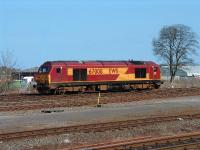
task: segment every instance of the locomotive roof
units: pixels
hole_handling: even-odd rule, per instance
[[[69,65],[82,65],[80,64],[89,65],[125,65],[125,66],[133,64],[136,65],[144,65],[146,64],[155,65],[155,63],[151,61],[136,61],[132,60],[126,61],[110,61],[96,60],[94,61],[48,61],[43,64],[47,64],[56,65],[62,64]]]

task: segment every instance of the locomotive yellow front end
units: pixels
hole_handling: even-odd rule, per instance
[[[49,90],[50,82],[50,69],[52,69],[48,66],[42,65],[39,69],[37,74],[35,76],[35,80],[37,84],[36,89],[37,87],[37,91],[41,94],[47,94]]]

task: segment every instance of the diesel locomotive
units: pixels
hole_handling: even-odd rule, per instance
[[[131,60],[129,61],[48,61],[41,65],[38,72],[35,76],[35,80],[37,83],[36,87],[39,93],[44,94],[50,93],[49,94],[70,92],[77,91],[83,92],[86,91],[105,91],[111,89],[128,89],[126,90],[148,88],[150,89],[155,88],[159,88],[162,83],[161,78],[160,69],[159,65],[151,61],[135,61]]]

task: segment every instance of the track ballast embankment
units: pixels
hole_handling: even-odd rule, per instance
[[[68,107],[79,106],[89,106],[96,105],[99,93],[86,93],[84,94],[77,94],[55,95],[50,95],[28,94],[16,94],[4,95],[0,95],[0,112],[3,111],[11,111],[26,110],[30,110],[48,108]],[[124,92],[115,92],[101,93],[100,102],[102,104],[115,103],[119,103],[137,101],[156,99],[163,98],[170,98],[186,96],[193,96],[200,95],[200,88],[176,88],[174,89],[169,89],[147,90],[138,91]]]
[[[132,120],[117,121],[109,122],[102,122],[90,124],[78,125],[69,126],[61,127],[50,128],[34,130],[26,131],[14,132],[0,133],[0,141],[14,140],[16,139],[23,138],[27,138],[40,136],[55,135],[67,133],[72,133],[79,132],[77,133],[84,132],[82,133],[97,132],[104,132],[108,130],[120,130],[133,127],[140,126],[144,126],[157,123],[175,121],[179,119],[177,118],[181,118],[185,120],[190,119],[198,119],[200,118],[200,114],[192,114],[188,115],[183,115],[167,116],[165,117],[159,116],[151,118],[147,118]]]

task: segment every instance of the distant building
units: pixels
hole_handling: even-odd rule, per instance
[[[181,69],[185,71],[186,73],[187,71],[187,76],[189,76],[192,77],[190,76],[196,77],[200,77],[200,66],[183,66]]]
[[[32,68],[23,70],[20,70],[12,72],[12,79],[15,80],[21,80],[25,77],[29,77],[33,76],[37,73],[38,69],[38,67],[36,67]]]
[[[24,76],[22,80],[27,84],[29,84],[33,82],[34,81],[34,77],[32,76],[25,76],[25,78]]]
[[[181,78],[196,77],[200,77],[200,66],[184,66],[180,68],[178,68],[175,78],[175,80],[180,80]],[[162,80],[170,80],[170,76],[169,67],[167,66],[161,66],[161,76]]]
[[[35,72],[26,72],[22,71],[18,71],[16,72],[12,72],[12,79],[15,80],[21,80],[25,77],[29,76],[33,76],[37,73]]]

